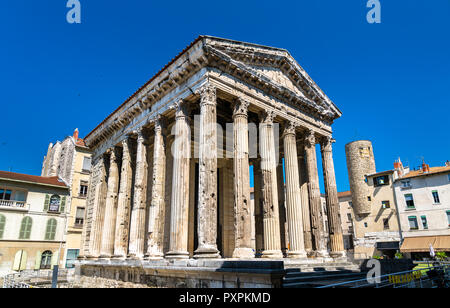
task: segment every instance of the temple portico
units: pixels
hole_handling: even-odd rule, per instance
[[[81,257],[88,260],[108,260],[160,262],[166,260],[209,260],[224,259],[241,260],[322,259],[345,257],[332,152],[333,138],[331,124],[342,114],[286,50],[204,36],[194,42],[88,135],[85,140],[93,152],[93,166]],[[320,197],[319,174],[316,149],[318,144],[321,152],[330,238],[329,245],[324,238]],[[250,193],[250,178],[254,179],[254,202]]]

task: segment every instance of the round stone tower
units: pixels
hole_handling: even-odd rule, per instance
[[[371,201],[372,197],[366,179],[366,175],[376,173],[376,169],[372,143],[369,141],[353,141],[345,146],[350,186],[352,194],[352,201],[355,214],[362,216],[370,214],[371,210]]]

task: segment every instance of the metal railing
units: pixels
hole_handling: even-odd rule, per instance
[[[450,288],[450,264],[442,264],[438,266],[432,266],[425,268],[414,270],[394,273],[383,275],[376,277],[371,277],[322,286],[317,288]]]

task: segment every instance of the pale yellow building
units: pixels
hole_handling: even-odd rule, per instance
[[[65,243],[65,233],[66,215],[69,211],[68,205],[69,197],[69,187],[61,180],[56,177],[43,177],[0,171],[0,277],[12,271],[43,269],[49,269],[58,262],[58,256],[62,256]]]
[[[69,211],[67,214],[67,225],[65,233],[66,239],[64,254],[64,267],[69,268],[74,267],[74,262],[77,258],[79,254],[81,245],[81,237],[84,221],[87,193],[89,185],[89,181],[91,165],[91,154],[83,140],[78,137],[78,128],[72,136],[67,137],[63,142],[58,142],[49,146],[47,155],[44,159],[42,170],[42,176],[57,176],[65,181],[70,188]]]

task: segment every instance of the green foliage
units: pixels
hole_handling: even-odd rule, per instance
[[[395,254],[395,258],[398,259],[403,259],[404,257],[402,253],[398,252]]]
[[[437,252],[436,255],[436,259],[438,259],[440,261],[445,261],[447,258],[447,256],[445,252]]]

